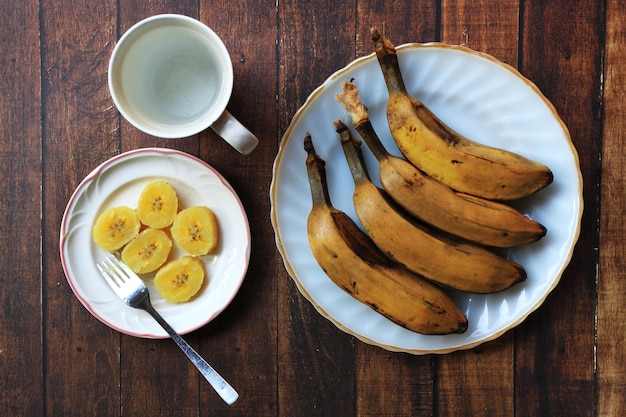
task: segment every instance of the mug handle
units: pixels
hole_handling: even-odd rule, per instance
[[[214,131],[234,148],[241,153],[245,155],[249,154],[257,145],[259,141],[257,137],[253,134],[226,110],[224,110],[223,114],[217,119],[211,127]]]

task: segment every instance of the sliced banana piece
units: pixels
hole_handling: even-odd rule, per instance
[[[202,261],[192,256],[184,256],[166,264],[166,265],[159,269],[154,278],[154,283],[157,290],[165,300],[172,302],[183,302],[188,301],[198,293],[204,281],[205,275],[204,265]]]
[[[92,229],[92,236],[97,245],[107,252],[114,252],[121,248],[134,238],[136,237],[139,232],[141,224],[136,212],[128,206],[120,206],[107,209],[97,219]]]
[[[158,229],[148,228],[143,231],[134,239],[126,245],[122,251],[121,255],[123,262],[131,268],[135,272],[141,274],[152,272],[156,270],[166,262],[172,247],[172,241],[166,232]]]
[[[208,207],[202,206],[195,206],[183,210],[177,214],[173,222],[171,229],[172,236],[177,245],[183,250],[189,254],[199,256],[205,255],[211,252],[216,248],[219,241],[219,232],[217,220],[214,213]]]
[[[141,222],[146,226],[158,229],[166,228],[171,225],[178,211],[178,198],[175,189],[168,183],[162,180],[158,180],[150,183],[145,186],[140,195],[138,201],[137,214]]]

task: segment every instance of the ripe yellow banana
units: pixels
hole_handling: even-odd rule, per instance
[[[549,168],[515,153],[474,142],[449,128],[421,102],[408,94],[400,70],[394,45],[381,35],[376,28],[372,28],[371,33],[377,56],[389,94],[389,101],[387,107],[387,117],[391,132],[400,149],[407,159],[428,175],[440,181],[457,191],[493,200],[515,200],[531,194],[543,188],[552,182],[553,175]]]
[[[410,330],[424,334],[439,334],[462,333],[467,329],[467,319],[448,295],[435,285],[393,262],[379,251],[371,241],[346,214],[333,207],[329,197],[323,160],[315,152],[310,134],[306,134],[304,145],[308,155],[306,161],[312,197],[312,209],[309,215],[307,224],[309,244],[316,260],[331,280],[353,297],[400,325]]]
[[[339,129],[343,149],[355,183],[353,199],[356,213],[364,229],[375,244],[388,256],[408,269],[440,284],[460,290],[475,293],[492,293],[504,290],[526,278],[526,273],[522,266],[504,258],[481,246],[460,240],[455,240],[414,221],[399,208],[384,191],[371,182],[363,160],[359,142],[348,129]]]
[[[378,137],[369,119],[367,109],[360,99],[357,86],[351,82],[345,82],[341,93],[336,95],[337,99],[349,113],[356,129],[365,141],[380,164],[380,180],[383,188],[391,198],[413,216],[439,229],[479,244],[497,247],[513,247],[537,241],[546,234],[546,229],[540,224],[526,217],[516,210],[504,204],[456,192],[440,182],[424,174],[405,159],[389,154]],[[349,129],[344,124],[337,129]]]

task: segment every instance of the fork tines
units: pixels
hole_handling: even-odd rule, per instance
[[[128,295],[129,287],[134,287],[135,290],[144,285],[140,278],[126,265],[115,256],[114,255],[110,255],[96,265],[97,267],[111,287],[118,295],[123,298]]]

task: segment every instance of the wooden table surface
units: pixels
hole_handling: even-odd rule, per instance
[[[0,213],[2,217],[0,309],[0,413],[9,416],[451,416],[626,416],[625,277],[624,171],[626,116],[626,10],[619,0],[553,0],[327,1],[125,0],[4,0],[0,2],[0,170],[3,183]],[[536,84],[556,108],[568,128],[581,160],[585,207],[580,238],[561,281],[542,306],[516,328],[477,348],[444,355],[397,354],[361,342],[325,320],[297,290],[274,243],[269,193],[273,165],[283,133],[311,91],[336,70],[372,51],[367,32],[372,24],[381,27],[394,43],[440,41],[486,52],[511,65]],[[99,164],[118,153],[142,147],[169,147],[196,155],[220,171],[237,191],[248,214],[253,239],[248,276],[232,303],[216,320],[185,337],[239,390],[241,399],[232,406],[225,406],[170,340],[141,339],[121,334],[96,320],[75,297],[65,277],[59,255],[59,229],[66,203],[81,180]],[[166,140],[143,134],[119,116],[107,88],[107,63],[118,38],[135,22],[158,13],[183,13],[207,23],[222,37],[231,54],[236,81],[229,109],[260,137],[260,144],[251,156],[240,155],[209,131],[182,140]]]

